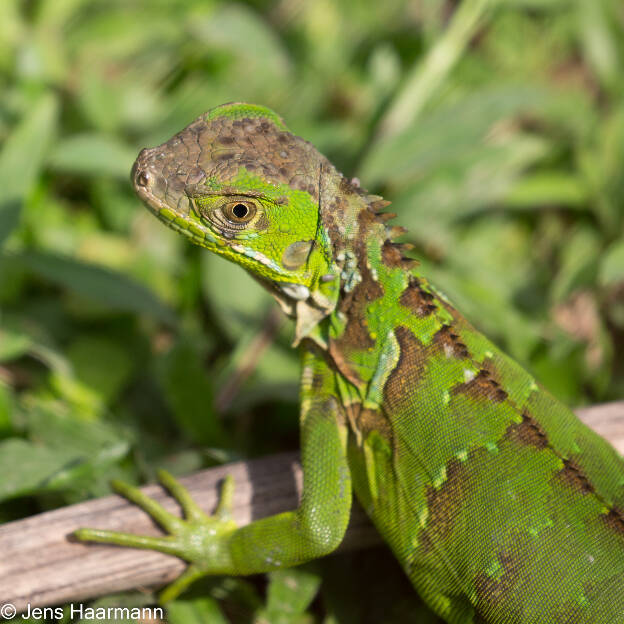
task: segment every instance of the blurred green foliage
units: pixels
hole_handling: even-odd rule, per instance
[[[426,272],[474,323],[534,372],[557,396],[574,405],[624,397],[624,73],[624,8],[620,0],[388,0],[384,2],[282,0],[237,2],[214,0],[2,0],[0,8],[0,518],[5,521],[108,492],[108,480],[115,475],[136,483],[152,479],[156,466],[182,473],[215,463],[297,447],[298,356],[288,347],[292,327],[283,324],[272,341],[274,322],[270,298],[239,269],[190,246],[142,209],[131,190],[127,175],[138,149],[161,142],[212,106],[240,99],[277,109],[293,131],[312,141],[347,174],[360,177],[363,185],[390,198]],[[361,586],[378,587],[377,601],[395,606],[382,612],[386,622],[401,622],[416,608],[398,569],[390,567],[379,584],[384,557],[375,551],[373,567],[344,555],[314,566],[272,575],[265,594],[260,580],[208,580],[203,598],[179,600],[170,611],[171,622],[367,622],[375,610],[362,597]]]

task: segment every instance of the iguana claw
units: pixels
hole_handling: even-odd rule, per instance
[[[196,579],[208,573],[214,573],[220,559],[229,559],[224,544],[237,527],[231,517],[231,511],[234,481],[230,475],[226,476],[222,484],[220,500],[213,516],[208,515],[200,508],[184,486],[167,471],[161,470],[158,474],[158,480],[180,505],[184,515],[183,519],[171,513],[139,489],[116,479],[111,483],[115,491],[142,509],[154,519],[169,535],[159,537],[138,535],[122,532],[99,529],[82,528],[74,532],[74,536],[79,540],[96,542],[154,550],[180,557],[190,564],[183,574],[179,577],[161,593],[160,598],[163,603],[175,599],[181,593]]]

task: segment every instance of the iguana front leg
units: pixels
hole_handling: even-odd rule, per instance
[[[339,402],[336,397],[335,376],[323,359],[306,349],[303,357],[301,422],[303,479],[303,495],[298,509],[255,521],[244,527],[237,527],[228,514],[233,481],[226,480],[218,508],[214,516],[208,516],[195,504],[184,487],[164,472],[160,480],[180,504],[185,514],[184,520],[170,513],[136,488],[117,482],[116,490],[149,513],[169,534],[162,537],[143,536],[98,529],[80,529],[75,534],[77,539],[155,550],[180,557],[191,565],[162,595],[164,601],[173,599],[198,577],[210,574],[241,575],[260,573],[300,564],[333,551],[342,541],[349,520],[352,496],[351,479],[346,456],[347,429]]]

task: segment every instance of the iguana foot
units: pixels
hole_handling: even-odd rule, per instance
[[[185,590],[196,579],[207,574],[231,574],[231,562],[228,549],[228,539],[237,528],[231,517],[231,509],[234,481],[229,475],[224,479],[217,508],[213,516],[204,513],[190,495],[187,489],[165,470],[158,472],[159,481],[179,503],[184,513],[183,519],[167,511],[158,503],[135,487],[118,480],[112,482],[114,490],[138,506],[151,516],[168,534],[162,537],[146,536],[107,530],[84,528],[75,531],[74,536],[79,540],[97,542],[158,551],[180,557],[191,564],[179,577],[160,594],[163,603],[172,600]]]

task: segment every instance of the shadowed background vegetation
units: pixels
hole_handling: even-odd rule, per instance
[[[620,0],[388,0],[384,2],[164,0],[2,0],[0,14],[0,522],[108,493],[112,476],[138,483],[153,479],[157,466],[182,474],[209,465],[298,447],[298,357],[289,347],[292,325],[276,320],[271,299],[239,269],[193,247],[146,212],[133,195],[127,175],[139,149],[162,142],[210,107],[229,101],[248,101],[274,107],[293,131],[309,139],[343,171],[390,199],[424,269],[470,320],[526,366],[556,395],[573,406],[624,397],[624,6]],[[211,579],[171,606],[170,622],[237,622],[322,623],[438,621],[423,612],[398,569],[383,550],[333,557],[303,568],[254,579]],[[139,593],[103,598],[97,605],[150,604],[152,595]]]

